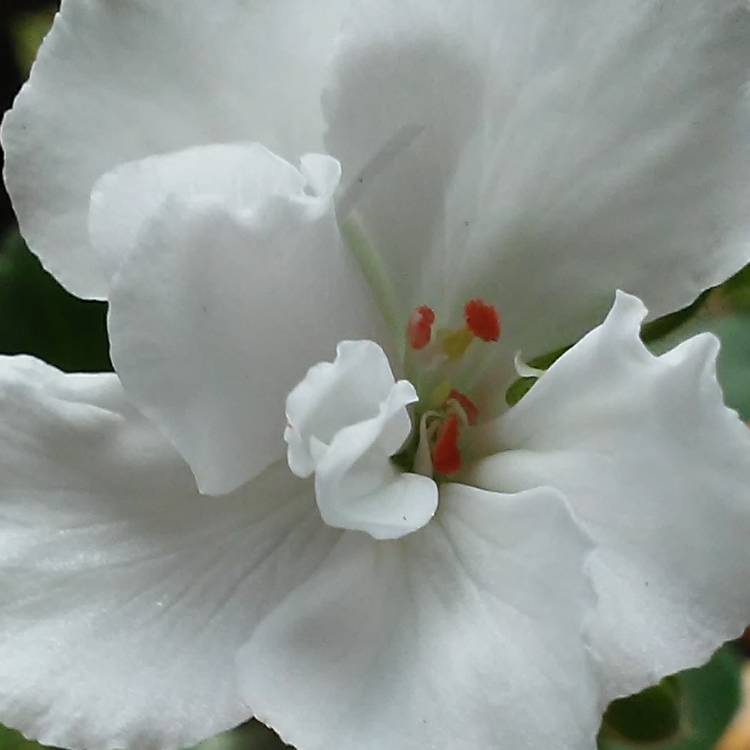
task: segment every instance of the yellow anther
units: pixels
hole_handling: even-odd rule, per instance
[[[444,332],[441,338],[441,347],[443,352],[449,359],[456,360],[462,357],[474,339],[474,333],[468,328],[462,328],[456,330]]]

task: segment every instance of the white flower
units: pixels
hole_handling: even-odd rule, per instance
[[[750,13],[735,0],[460,0],[179,0],[65,0],[28,83],[2,126],[7,181],[25,237],[48,269],[79,297],[107,299],[115,375],[66,375],[30,358],[3,358],[0,368],[0,562],[0,719],[48,743],[77,748],[176,748],[256,715],[301,749],[591,748],[605,702],[702,660],[749,619],[750,439],[736,416],[723,407],[715,376],[716,340],[702,335],[657,358],[638,339],[646,303],[655,317],[679,308],[747,263],[750,150],[746,89],[750,59]],[[513,409],[504,408],[505,391],[523,362],[579,339]]]

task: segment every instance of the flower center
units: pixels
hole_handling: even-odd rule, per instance
[[[501,330],[500,317],[495,307],[480,299],[472,299],[465,304],[463,325],[456,328],[435,328],[437,317],[433,309],[427,306],[416,307],[409,320],[406,331],[407,345],[406,369],[411,381],[415,383],[420,397],[417,413],[419,428],[414,439],[395,460],[420,474],[450,477],[462,468],[462,446],[471,427],[476,424],[480,416],[480,410],[468,389],[459,390],[454,383],[470,363],[472,345],[499,341]]]

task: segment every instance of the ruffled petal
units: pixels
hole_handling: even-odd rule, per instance
[[[285,438],[288,444],[288,462],[293,472],[302,477],[309,476],[314,472],[317,461],[342,429],[377,416],[381,405],[390,395],[396,382],[386,355],[376,343],[369,341],[344,341],[337,345],[335,362],[322,362],[312,366],[302,381],[291,391],[286,402],[287,427]],[[398,449],[408,434],[410,422],[404,435],[396,436],[394,451]],[[413,403],[417,398],[415,393],[414,398],[404,404]]]
[[[434,515],[438,502],[438,487],[430,477],[400,471],[391,460],[407,440],[412,430],[412,421],[407,407],[419,400],[413,384],[403,380],[396,382],[384,351],[376,343],[369,341],[346,341],[338,344],[336,361],[319,363],[311,368],[302,382],[293,389],[287,400],[287,427],[284,437],[288,445],[288,461],[292,472],[303,477],[315,473],[316,496],[323,520],[337,528],[365,531],[378,540],[399,538],[424,526]]]
[[[377,539],[396,539],[420,529],[431,520],[438,506],[438,487],[431,477],[399,470],[390,460],[404,444],[410,433],[412,425],[406,406],[419,398],[408,381],[398,381],[380,406],[377,414],[370,419],[346,427],[338,433],[316,467],[316,495],[323,519],[334,527],[365,531]]]
[[[496,491],[519,491],[544,484],[563,491],[579,521],[597,544],[592,569],[599,600],[592,641],[602,662],[610,698],[632,692],[668,674],[703,663],[717,646],[742,632],[750,615],[747,575],[750,564],[750,433],[734,413],[724,407],[714,369],[719,342],[709,333],[694,337],[661,357],[653,357],[640,341],[639,328],[647,310],[636,298],[620,293],[608,319],[554,364],[515,407],[484,431],[491,455],[468,470],[465,480]]]
[[[201,491],[212,495],[232,491],[284,455],[284,402],[289,391],[302,379],[310,364],[325,358],[341,339],[377,336],[377,319],[358,266],[342,245],[335,222],[332,197],[339,173],[335,159],[312,155],[304,158],[300,171],[257,144],[199,148],[124,166],[102,180],[94,196],[91,231],[112,268],[121,263],[111,291],[109,325],[114,365],[124,385],[141,410],[161,426],[194,471]]]
[[[238,689],[236,655],[261,617],[312,572],[335,544],[339,535],[321,523],[310,484],[298,481],[282,463],[235,494],[217,500],[198,496],[190,470],[158,432],[126,402],[115,375],[71,376],[28,358],[0,359],[0,561],[2,576],[0,611],[0,720],[48,744],[66,747],[168,749],[186,746],[247,719],[253,712]]]
[[[423,529],[398,542],[376,542],[361,534],[347,533],[316,574],[260,625],[240,659],[247,670],[241,682],[247,699],[255,706],[257,716],[275,728],[286,741],[305,750],[341,748],[352,750],[416,750],[427,747],[448,747],[463,750],[500,747],[524,750],[552,747],[568,750],[592,750],[600,718],[594,671],[582,641],[583,622],[593,606],[592,591],[582,569],[590,547],[555,491],[539,490],[514,496],[500,495],[456,485],[443,487],[437,519]]]
[[[750,260],[747,241],[750,194],[750,112],[746,93],[750,52],[750,12],[738,0],[689,0],[667,3],[651,0],[511,1],[360,0],[352,5],[335,63],[333,84],[326,94],[327,146],[345,165],[341,218],[358,227],[358,245],[380,256],[394,287],[391,296],[403,325],[416,305],[431,304],[443,319],[458,314],[465,301],[477,295],[499,306],[508,370],[518,349],[531,358],[576,340],[604,317],[616,288],[640,295],[655,317],[688,305],[702,290],[728,277]]]
[[[262,141],[287,158],[321,148],[322,120],[319,101],[326,64],[345,0],[319,0],[313,5],[304,0],[182,0],[176,4],[145,0],[63,0],[62,10],[41,50],[30,79],[2,126],[2,142],[6,160],[6,179],[25,238],[47,267],[68,290],[82,297],[104,298],[108,281],[87,239],[86,222],[90,192],[97,178],[121,163],[196,145],[244,140]]]

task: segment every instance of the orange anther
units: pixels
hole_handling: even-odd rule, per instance
[[[409,344],[412,348],[417,350],[422,349],[430,343],[432,336],[432,326],[435,320],[435,312],[428,306],[419,306],[412,314],[409,320],[407,328],[407,335]]]
[[[461,406],[465,413],[470,425],[476,424],[479,416],[479,409],[473,401],[469,397],[454,388],[450,392],[446,401],[454,400]]]
[[[500,335],[500,320],[499,315],[495,307],[486,303],[480,299],[472,299],[465,305],[465,319],[468,329],[477,337],[487,342],[499,340]]]
[[[456,415],[452,414],[442,422],[438,430],[436,440],[432,449],[432,455],[433,467],[436,473],[446,475],[455,474],[461,467],[461,454],[458,446],[459,432],[459,421]]]

